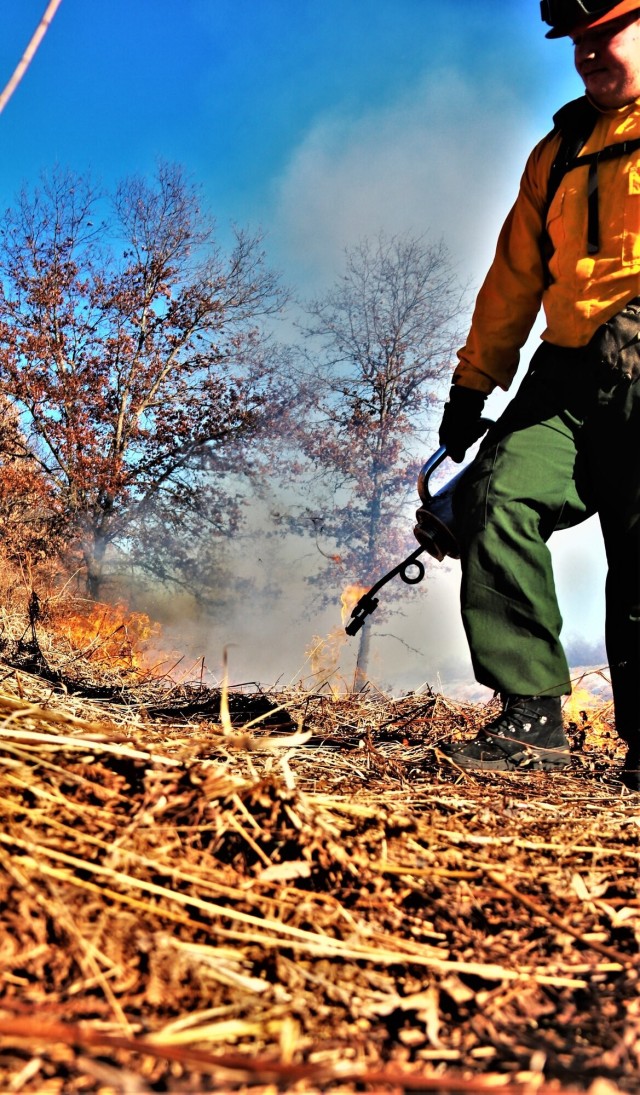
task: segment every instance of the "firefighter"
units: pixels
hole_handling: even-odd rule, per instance
[[[631,790],[640,789],[640,360],[640,0],[542,0],[548,38],[569,37],[586,94],[557,112],[554,129],[534,148],[526,164],[517,199],[500,233],[494,260],[478,295],[467,342],[460,350],[440,428],[440,441],[457,463],[482,433],[480,421],[487,395],[497,386],[507,391],[516,372],[521,350],[542,305],[546,326],[523,381],[504,413],[486,434],[456,493],[455,508],[461,536],[462,616],[477,680],[500,695],[503,711],[471,741],[446,744],[445,753],[462,768],[494,770],[559,769],[571,763],[561,712],[562,697],[571,692],[569,668],[560,639],[561,621],[547,541],[553,531],[573,526],[597,512],[607,553],[606,632],[617,731],[628,747],[622,778]]]

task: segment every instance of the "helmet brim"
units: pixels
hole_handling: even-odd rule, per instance
[[[570,36],[575,33],[591,29],[603,25],[636,10],[640,16],[640,0],[623,0],[613,6],[610,10],[598,18],[585,21],[580,21],[569,26],[559,27],[554,27],[545,34],[546,39],[555,39]]]

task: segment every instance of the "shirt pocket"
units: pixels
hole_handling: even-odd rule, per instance
[[[640,160],[628,170],[628,182],[624,202],[622,243],[622,263],[626,266],[640,267]]]

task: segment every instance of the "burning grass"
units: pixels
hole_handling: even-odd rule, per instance
[[[0,1090],[46,1093],[261,1091],[488,1092],[637,1091],[640,1066],[639,944],[640,940],[640,797],[624,791],[614,774],[621,757],[606,705],[589,706],[589,686],[570,719],[576,754],[570,773],[470,777],[440,762],[436,745],[448,736],[471,733],[489,712],[427,692],[395,700],[373,692],[343,697],[293,689],[269,697],[271,729],[266,731],[261,707],[254,725],[224,723],[204,706],[178,708],[178,690],[148,678],[128,683],[117,703],[65,695],[47,679],[5,665],[0,694],[0,892],[1,910]],[[191,704],[202,685],[187,690]]]

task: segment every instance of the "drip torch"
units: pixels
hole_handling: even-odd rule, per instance
[[[445,557],[460,558],[453,511],[453,497],[457,486],[466,469],[460,471],[434,495],[430,493],[429,482],[432,475],[448,455],[446,447],[441,445],[424,465],[419,474],[417,488],[422,505],[416,512],[416,524],[413,531],[420,547],[403,560],[372,586],[358,601],[351,612],[351,618],[345,628],[346,633],[351,636],[356,635],[364,625],[366,618],[374,612],[379,603],[376,593],[397,575],[405,583],[411,585],[417,584],[425,577],[426,569],[420,557],[426,553],[441,562]],[[494,423],[486,419],[482,419],[485,430]]]

